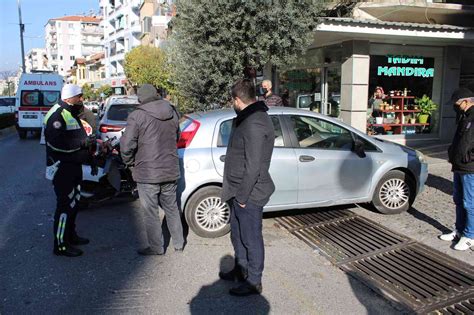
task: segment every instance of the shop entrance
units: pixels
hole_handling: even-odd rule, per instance
[[[329,66],[305,69],[298,69],[286,71],[280,74],[280,79],[282,95],[288,105],[289,106],[309,110],[326,115],[334,117],[339,117],[340,113],[340,101],[341,71],[340,65],[336,66]]]

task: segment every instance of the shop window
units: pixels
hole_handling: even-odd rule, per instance
[[[370,55],[369,94],[367,116],[367,133],[375,135],[425,134],[435,132],[437,128],[437,119],[439,108],[435,111],[430,112],[426,121],[424,121],[422,107],[416,100],[425,96],[433,98],[433,88],[434,76],[439,74],[434,71],[434,58],[418,56],[396,55]]]

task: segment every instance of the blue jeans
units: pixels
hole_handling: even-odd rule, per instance
[[[456,205],[456,230],[466,237],[474,240],[474,174],[463,174],[454,172],[453,200]]]
[[[240,268],[248,271],[247,282],[253,285],[260,284],[264,267],[264,244],[262,232],[262,221],[263,207],[255,205],[248,201],[245,208],[240,207],[233,197],[229,203],[231,207],[231,239],[235,253],[235,261]]]

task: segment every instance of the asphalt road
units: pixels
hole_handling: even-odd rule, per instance
[[[264,295],[245,298],[230,297],[227,292],[232,285],[217,278],[218,269],[228,270],[232,264],[232,249],[228,235],[218,239],[203,239],[189,233],[185,250],[181,255],[171,250],[163,257],[142,257],[135,254],[143,239],[139,202],[122,198],[113,200],[80,212],[77,222],[79,234],[91,239],[91,244],[83,247],[85,254],[78,258],[57,257],[52,254],[52,223],[55,205],[55,199],[51,184],[44,177],[45,150],[36,137],[20,141],[16,134],[0,135],[0,280],[0,314],[34,313],[101,314],[341,314],[399,314],[404,312],[400,306],[386,300],[350,276],[333,266],[324,258],[284,230],[275,226],[275,221],[270,216],[264,220],[264,234],[266,249],[266,263],[263,282]],[[365,210],[358,210],[381,222],[385,216],[369,213]],[[472,257],[470,252],[457,257],[469,261]],[[398,221],[393,217],[393,227],[397,230]],[[413,215],[407,214],[407,221],[413,222]],[[450,220],[452,216],[446,216],[443,222]],[[417,211],[423,211],[423,206],[419,206]]]
[[[275,227],[273,219],[265,219],[264,224],[267,255],[263,296],[244,298],[231,297],[226,293],[232,285],[217,278],[218,268],[227,269],[232,265],[232,249],[228,236],[217,239],[202,239],[191,233],[187,239],[188,245],[180,255],[172,250],[159,257],[140,257],[135,252],[142,242],[139,202],[131,202],[125,198],[117,199],[81,212],[77,221],[79,233],[91,239],[91,243],[83,247],[85,254],[78,258],[57,257],[52,254],[52,223],[55,205],[54,195],[50,182],[44,179],[45,150],[36,137],[21,141],[13,134],[0,136],[0,241],[0,314],[36,313],[153,314],[207,314],[211,313],[232,314],[337,314],[382,312],[386,314],[399,313],[394,307],[369,289],[333,266],[329,262],[283,230]]]

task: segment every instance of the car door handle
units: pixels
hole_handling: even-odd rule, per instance
[[[222,155],[219,157],[220,161],[225,162],[225,159],[226,155]]]
[[[299,157],[299,161],[302,162],[310,162],[315,160],[315,157],[306,155],[302,155]]]

